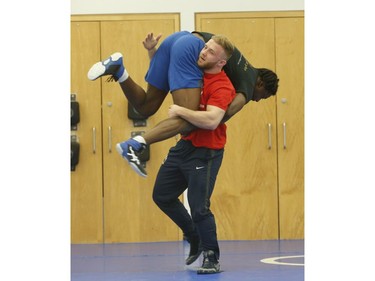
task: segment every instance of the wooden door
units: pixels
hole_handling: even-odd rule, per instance
[[[100,31],[98,22],[79,22],[71,21],[71,93],[75,94],[80,106],[80,121],[76,130],[70,133],[76,136],[80,145],[80,149],[79,162],[75,170],[71,172],[71,243],[90,243],[103,242],[103,221],[102,216],[103,212],[102,197],[102,156],[101,133],[101,91],[100,84],[91,82],[87,78],[87,72],[93,62],[97,61],[100,57]]]
[[[227,128],[228,137],[222,166],[220,170],[212,200],[212,210],[216,218],[219,239],[227,240],[264,239],[278,239],[277,169],[276,122],[275,97],[258,102],[250,102],[235,116],[227,122]],[[275,70],[274,33],[274,19],[264,18],[250,18],[246,15],[220,14],[199,14],[196,18],[196,30],[226,35],[244,55],[253,66],[268,68]],[[271,138],[271,146],[269,149],[269,133]]]
[[[126,140],[131,136],[131,132],[146,131],[150,129],[160,121],[168,117],[167,112],[168,106],[172,103],[170,94],[156,114],[148,119],[146,127],[134,127],[132,122],[127,117],[127,100],[124,96],[118,83],[112,82],[108,83],[102,78],[103,106],[103,135],[104,187],[104,228],[105,242],[136,242],[181,240],[182,236],[178,228],[155,204],[152,199],[152,191],[157,172],[170,147],[176,143],[175,138],[151,145],[150,160],[146,164],[148,175],[146,179],[141,177],[134,172],[125,160],[121,158],[115,150],[116,143]],[[162,40],[179,29],[179,19],[177,15],[167,15],[139,15],[135,17],[123,17],[119,20],[113,21],[102,21],[101,26],[101,52],[102,59],[119,50],[124,56],[124,64],[132,79],[146,89],[144,77],[149,65],[148,55],[141,42],[150,31],[156,34],[163,33]]]
[[[280,79],[280,87],[277,97],[277,115],[278,137],[278,165],[279,173],[280,239],[304,239],[304,21],[302,17],[296,17],[294,18],[280,18],[275,20],[276,36],[276,69]]]

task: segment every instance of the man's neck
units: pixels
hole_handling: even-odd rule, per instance
[[[222,70],[223,69],[214,68],[212,69],[206,69],[205,68],[204,73],[211,74],[217,74],[221,72]]]

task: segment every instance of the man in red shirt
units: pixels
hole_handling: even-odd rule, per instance
[[[161,35],[154,37],[152,33],[148,34],[143,43],[149,54],[150,60],[150,66],[145,78],[148,83],[147,92],[145,91],[131,79],[122,62],[122,53],[115,53],[103,61],[95,63],[88,72],[89,80],[95,80],[103,76],[110,75],[119,83],[124,94],[137,111],[145,117],[153,114],[159,109],[169,90],[172,94],[174,103],[197,111],[201,88],[202,71],[196,64],[205,42],[209,41],[213,34],[204,32],[193,32],[181,31],[168,36],[162,43],[159,48],[156,48]],[[257,102],[276,94],[278,87],[278,77],[272,70],[261,68],[254,68],[246,59],[236,47],[231,58],[224,67],[225,71],[235,88],[237,95],[229,107],[222,122],[226,121],[243,107],[247,103],[252,100]],[[192,130],[191,124],[180,118],[169,118],[162,121],[142,136],[136,136],[116,145],[116,149],[119,153],[139,175],[146,177],[147,173],[139,159],[139,155],[147,146],[174,136],[179,133],[186,132]]]
[[[199,128],[182,137],[175,146],[171,148],[165,161],[161,166],[157,176],[153,192],[153,199],[160,209],[166,214],[181,228],[191,247],[189,256],[185,264],[190,264],[196,260],[203,250],[204,259],[202,266],[198,269],[197,274],[208,274],[220,272],[219,258],[220,254],[216,231],[216,226],[214,216],[210,210],[210,198],[213,192],[216,179],[223,158],[224,146],[226,142],[226,125],[221,122],[228,107],[236,95],[232,84],[222,68],[233,53],[234,47],[225,36],[213,36],[205,45],[199,57],[198,64],[204,70],[203,85],[200,101],[199,110],[195,111],[176,105],[172,105],[169,110],[169,117],[179,116]],[[190,215],[178,197],[186,190],[191,214]]]

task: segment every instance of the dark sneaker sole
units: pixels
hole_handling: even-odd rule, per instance
[[[87,75],[88,79],[93,81],[104,75],[108,75],[104,72],[106,72],[106,65],[110,60],[113,62],[115,62],[122,58],[122,54],[117,52],[113,54],[108,58],[106,60],[95,63],[89,70]]]
[[[220,270],[220,268],[218,269],[210,268],[212,269],[200,268],[197,270],[197,274],[213,274],[222,272]]]
[[[132,169],[139,175],[146,178],[147,176],[147,174],[142,172],[138,167],[136,164],[129,162],[124,156],[123,158],[127,160]]]
[[[196,261],[201,254],[202,252],[202,250],[200,250],[196,255],[190,256],[187,258],[185,264],[188,265],[189,265]]]

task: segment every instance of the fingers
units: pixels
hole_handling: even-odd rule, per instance
[[[171,117],[177,116],[176,111],[175,112],[176,105],[173,104],[169,106],[168,112],[168,116]]]
[[[144,40],[145,41],[149,41],[156,40],[158,42],[159,40],[162,36],[161,32],[155,39],[154,36],[153,32],[150,33],[149,32]]]
[[[159,40],[162,36],[161,32],[155,39],[156,41],[160,41]]]
[[[161,32],[155,39],[153,32],[149,33],[148,33],[145,38],[144,41],[142,41],[143,46],[148,50],[153,50],[151,49],[155,48],[158,43],[159,40],[162,36]]]

